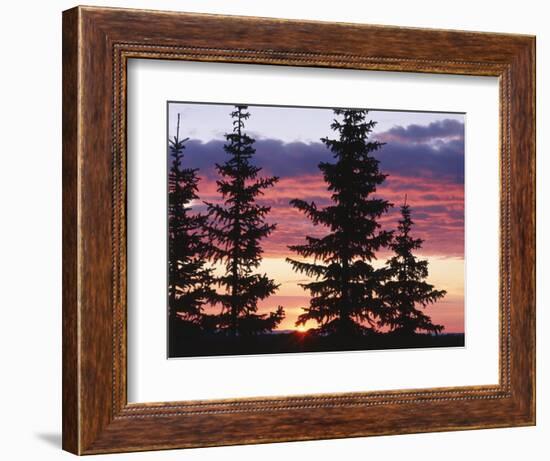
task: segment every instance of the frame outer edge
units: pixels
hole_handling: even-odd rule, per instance
[[[532,96],[531,105],[533,126],[531,144],[533,160],[532,159],[534,196],[534,201],[532,211],[534,222],[534,242],[535,246],[533,278],[534,282],[534,300],[533,311],[534,309],[532,330],[533,346],[534,350],[531,364],[533,372],[532,380],[533,382],[533,390],[531,406],[532,416],[532,426],[537,426],[537,356],[536,352],[537,344],[536,321],[537,315],[537,296],[536,285],[537,281],[536,274],[537,270],[536,255],[536,234],[537,230],[536,223],[537,219],[536,214],[537,191],[536,174],[536,166],[537,140],[536,135],[537,127],[536,123],[537,115],[536,106],[537,86],[536,82],[537,54],[537,38],[533,35],[530,50],[530,56],[532,61],[532,65],[531,69],[532,75],[531,83],[532,87]]]
[[[533,267],[531,276],[533,285],[533,300],[531,308],[531,315],[530,334],[532,342],[531,347],[531,361],[529,365],[531,372],[532,391],[531,395],[529,424],[535,426],[537,425],[537,360],[536,331],[537,297],[536,285],[537,283],[536,274],[537,270],[536,251],[537,244],[536,242],[537,224],[536,206],[537,198],[536,167],[537,160],[536,159],[537,148],[536,135],[536,120],[537,116],[536,109],[536,77],[537,63],[536,54],[537,40],[535,35],[530,39],[528,55],[529,63],[529,71],[531,72],[530,89],[529,95],[530,99],[529,103],[530,117],[532,125],[528,140],[531,154],[530,169],[531,184],[533,189],[532,194],[531,215],[533,224],[533,252],[532,261]]]
[[[63,12],[62,17],[62,171],[62,333],[62,449],[75,454],[80,454],[80,422],[79,335],[78,269],[79,259],[78,253],[79,175],[79,106],[80,102],[79,73],[80,12],[77,7]]]
[[[98,141],[90,137],[95,131],[108,132],[107,100],[113,96],[102,71],[107,75],[112,65],[110,51],[122,32],[136,35],[134,29],[120,26],[123,16],[136,11],[78,7],[63,13],[63,449],[76,454],[84,454],[298,440],[317,440],[330,438],[432,431],[439,430],[430,425],[415,424],[411,427],[391,427],[370,431],[362,426],[369,413],[365,408],[357,411],[353,430],[327,431],[315,425],[323,421],[347,421],[347,416],[338,416],[344,409],[316,408],[296,414],[310,425],[299,434],[289,435],[297,416],[288,414],[282,419],[267,412],[266,428],[272,420],[282,429],[276,434],[265,435],[268,429],[258,435],[244,434],[239,428],[255,427],[262,420],[246,414],[224,415],[175,415],[170,426],[163,424],[165,441],[160,443],[154,429],[167,420],[158,415],[145,419],[139,414],[134,419],[123,418],[105,386],[112,376],[106,373],[106,355],[116,346],[105,339],[114,335],[114,326],[109,323],[106,278],[112,271],[106,265],[106,259],[99,260],[93,249],[94,244],[100,243],[103,249],[110,220],[91,198],[96,198],[100,204],[107,196],[106,186],[117,180],[107,172],[104,155],[108,150],[102,133]],[[515,325],[525,329],[518,339],[527,340],[514,364],[522,385],[527,385],[527,395],[518,390],[519,398],[507,401],[498,418],[490,422],[457,419],[442,430],[457,430],[534,424],[534,305],[534,293],[530,294],[514,313],[522,318]],[[534,98],[534,81],[524,76],[525,86],[521,92],[527,105],[527,131],[521,145],[528,146],[520,163],[528,167],[519,180],[527,189],[523,213],[534,213],[534,192],[531,182],[534,177]],[[503,35],[498,37],[513,44],[499,59],[517,62],[518,52],[522,55],[522,70],[529,72],[534,68],[534,40]],[[489,406],[490,400],[480,400],[476,403],[464,402],[474,416],[481,415]],[[212,424],[222,423],[223,436],[215,439],[204,440],[205,432],[211,433]],[[534,266],[524,274],[528,288],[534,287]],[[425,402],[432,408],[453,408],[455,398],[444,404]],[[534,251],[534,230],[528,230],[526,246]],[[143,435],[155,435],[152,441],[143,441],[135,431],[138,422]],[[178,430],[187,432],[187,439],[173,442]],[[197,15],[177,15],[192,22],[197,20]],[[412,409],[405,405],[396,419]],[[456,40],[461,38],[450,32],[440,32]],[[532,262],[535,258],[530,252],[523,261]],[[106,218],[102,223],[91,219],[99,215]],[[305,24],[298,21],[288,21],[288,26]],[[307,27],[329,27],[330,23],[316,26],[308,23]],[[89,89],[90,82],[98,83],[99,88]],[[492,39],[490,46],[503,46]],[[505,411],[510,413],[510,419],[503,419]],[[527,220],[530,225],[534,223],[534,215]],[[268,52],[264,43],[259,52]],[[231,18],[232,23],[244,20]],[[446,73],[439,68],[431,70]],[[92,228],[99,231],[95,236]]]
[[[536,382],[535,309],[536,305],[535,286],[536,243],[535,214],[535,85],[534,77],[535,69],[535,59],[534,54],[535,40],[531,36],[510,62],[510,86],[511,96],[509,112],[514,115],[510,124],[510,209],[511,229],[510,244],[511,272],[511,316],[512,344],[511,348],[512,392],[514,403],[514,417],[516,425],[531,426],[536,424],[536,407],[535,390]]]

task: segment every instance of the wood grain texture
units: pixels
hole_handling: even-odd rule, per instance
[[[62,444],[64,449],[73,452],[79,452],[79,414],[78,410],[79,390],[78,372],[79,368],[78,353],[78,260],[77,237],[78,201],[77,194],[78,166],[78,86],[78,10],[72,10],[63,16],[63,44],[62,52],[63,68],[62,75],[63,93],[62,137],[63,141],[62,152],[62,214],[63,218],[62,229],[62,283],[63,287],[62,300],[62,399],[63,403],[62,434]]]
[[[83,7],[64,12],[63,29],[63,448],[79,454],[312,439],[528,425],[535,422],[535,225],[534,38],[526,36],[329,23]],[[207,401],[128,404],[126,396],[126,99],[126,62],[133,58],[204,61],[499,76],[500,82],[501,233],[500,380],[498,385],[441,389]]]

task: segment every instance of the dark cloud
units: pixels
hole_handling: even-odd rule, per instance
[[[271,139],[259,139],[254,144],[256,151],[253,163],[264,168],[265,173],[283,177],[290,176],[298,176],[318,171],[318,164],[322,161],[330,161],[332,155],[323,144],[319,143],[310,144],[301,142],[285,143],[279,140]],[[223,163],[227,155],[223,149],[224,141],[216,140],[205,143],[193,140],[188,142],[185,152],[188,164],[205,172],[208,177],[214,163]]]
[[[406,127],[400,126],[396,126],[385,132],[378,135],[377,137],[386,141],[413,142],[416,143],[425,143],[435,139],[446,138],[464,139],[464,124],[458,120],[450,119],[446,119],[433,122],[427,125],[423,125],[411,124]]]
[[[388,143],[375,154],[380,161],[380,166],[383,172],[390,174],[398,174],[402,176],[409,176],[425,178],[433,178],[460,183],[464,182],[464,146],[463,141],[454,140],[435,146],[427,144],[412,144],[397,142]]]
[[[405,128],[396,126],[387,132],[379,134],[377,139],[386,138],[389,133],[400,134],[373,154],[380,160],[381,171],[390,175],[411,176],[418,178],[432,178],[459,183],[464,182],[464,138],[444,138],[448,136],[463,133],[464,125],[456,120],[442,120],[425,126],[411,125]],[[332,161],[332,154],[321,142],[311,143],[297,142],[287,143],[274,139],[259,139],[255,142],[256,154],[253,163],[264,168],[264,173],[284,177],[294,177],[318,172],[318,164],[323,161]],[[216,175],[213,165],[217,162],[223,163],[227,155],[223,149],[224,141],[215,140],[205,143],[195,140],[190,140],[185,151],[185,162],[190,166],[200,169],[200,175],[212,178]]]

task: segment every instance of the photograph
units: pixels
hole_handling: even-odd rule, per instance
[[[309,107],[167,101],[167,326],[168,358],[445,347],[464,347],[464,180],[465,113],[402,111],[366,108]]]

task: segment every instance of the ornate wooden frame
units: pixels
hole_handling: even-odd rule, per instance
[[[535,37],[528,36],[344,24],[86,7],[79,7],[63,12],[63,449],[82,454],[283,441],[529,425],[535,424]],[[458,387],[402,391],[139,404],[126,402],[126,259],[125,222],[126,62],[131,58],[183,60],[498,76],[500,81],[500,138],[501,179],[500,382],[495,386]]]

